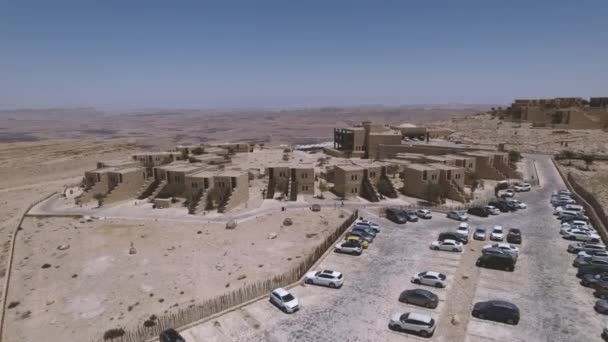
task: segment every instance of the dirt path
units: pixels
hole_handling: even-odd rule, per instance
[[[470,318],[470,313],[475,294],[480,271],[475,265],[476,260],[483,245],[483,242],[477,241],[471,239],[464,250],[458,269],[455,273],[458,277],[451,280],[451,286],[447,295],[445,304],[446,308],[438,320],[439,324],[437,330],[441,332],[441,341],[463,341],[465,337],[467,325]],[[452,319],[456,317],[457,324],[453,324]]]

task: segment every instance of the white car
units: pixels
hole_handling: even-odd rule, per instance
[[[503,241],[504,239],[504,234],[503,227],[501,226],[494,226],[490,235],[490,240],[497,241]]]
[[[439,250],[457,252],[461,252],[463,248],[463,244],[454,240],[448,239],[441,241],[433,241],[431,244],[430,248],[434,250]]]
[[[590,233],[596,234],[597,232],[593,228],[586,226],[578,226],[574,227],[566,226],[562,226],[560,229],[560,235],[565,235],[570,232],[576,231],[580,231]]]
[[[483,228],[477,228],[474,233],[473,235],[473,239],[476,240],[486,241],[486,230]]]
[[[304,278],[304,282],[311,285],[313,284],[326,286],[332,288],[341,288],[344,282],[344,277],[342,273],[336,271],[330,270],[324,270],[322,271],[313,271],[306,273]]]
[[[396,313],[392,315],[389,323],[389,327],[391,330],[411,332],[426,338],[432,336],[436,328],[435,321],[428,314],[412,312],[413,313]]]
[[[519,248],[511,244],[505,243],[498,243],[494,244],[489,244],[484,246],[483,248],[484,250],[492,248],[495,248],[500,249],[504,251],[509,254],[513,255],[517,257],[519,253]]]
[[[467,223],[461,223],[458,228],[457,227],[456,233],[462,236],[467,237],[469,236],[469,228]]]
[[[589,228],[593,229],[592,225],[588,224],[586,221],[578,220],[574,220],[570,222],[565,222],[561,224],[561,227],[564,228]]]
[[[504,191],[502,195],[503,197],[507,197],[509,198],[514,197],[515,193],[513,190],[509,189],[505,191]]]
[[[487,205],[483,208],[486,208],[488,212],[492,215],[498,215],[500,214],[500,210],[499,209],[495,207],[490,205]]]
[[[354,227],[360,227],[370,229],[377,233],[380,232],[380,225],[377,224],[371,221],[365,220],[361,218],[360,218],[356,220],[354,224]]]
[[[599,235],[592,233],[588,231],[577,229],[569,229],[571,230],[567,230],[564,234],[564,238],[577,241],[588,241],[594,239],[600,239]]]
[[[449,211],[446,216],[448,218],[450,218],[459,221],[467,221],[468,219],[468,215],[463,211]]]
[[[558,206],[554,208],[553,215],[560,215],[560,213],[565,209],[561,206]]]
[[[416,215],[421,218],[424,219],[431,219],[432,217],[432,212],[429,210],[423,209],[420,209],[416,210]]]
[[[592,260],[599,260],[608,261],[608,251],[604,250],[599,250],[597,251],[582,251],[577,254],[578,257],[585,258],[589,258]]]
[[[515,206],[519,209],[526,209],[527,207],[528,206],[524,203],[516,199],[511,199],[507,201],[515,204]]]
[[[521,183],[519,184],[514,186],[515,193],[516,192],[527,192],[531,190],[531,185],[528,183]]]
[[[277,288],[272,290],[270,296],[270,300],[273,304],[277,305],[280,309],[287,313],[291,313],[296,312],[299,308],[299,303],[297,299],[291,294],[286,290],[282,288]]]
[[[357,242],[353,241],[344,241],[336,245],[334,251],[338,253],[342,253],[354,255],[361,255],[363,251],[363,248],[361,244]]]
[[[572,204],[566,204],[563,208],[564,210],[576,212],[580,212],[584,214],[585,212],[584,208],[580,205]]]
[[[431,271],[425,271],[414,275],[412,278],[412,283],[425,285],[432,286],[439,288],[443,288],[443,287],[447,286],[447,276],[442,273]]]

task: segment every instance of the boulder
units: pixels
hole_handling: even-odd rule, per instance
[[[270,233],[268,237],[268,239],[276,239],[278,235],[277,233]]]
[[[68,244],[64,244],[60,245],[56,248],[59,250],[66,250],[70,248],[70,245]]]
[[[226,225],[226,229],[235,229],[237,225],[236,221],[234,220],[230,220]]]
[[[293,222],[291,218],[285,218],[283,221],[283,225],[286,226],[290,226],[294,223]]]

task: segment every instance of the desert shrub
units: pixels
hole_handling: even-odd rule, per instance
[[[9,309],[11,309],[16,307],[21,303],[18,301],[12,301],[12,303],[11,301],[7,307]]]
[[[110,340],[118,338],[126,334],[123,328],[112,328],[114,329],[110,329],[104,332],[103,339],[106,340]]]

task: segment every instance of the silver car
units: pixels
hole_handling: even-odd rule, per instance
[[[436,328],[435,320],[430,316],[428,314],[411,312],[413,313],[396,313],[392,315],[389,324],[389,328],[392,330],[409,332],[417,334],[423,337],[428,337],[432,336]]]
[[[343,286],[344,280],[343,273],[331,270],[324,270],[322,271],[313,271],[306,273],[304,279],[304,283],[312,285],[312,284],[326,286],[332,288],[339,288]]]
[[[466,221],[468,220],[468,216],[462,211],[449,211],[446,216],[448,218],[460,221]]]
[[[486,230],[483,228],[476,228],[476,229],[473,235],[473,239],[476,240],[485,241],[486,239]]]

